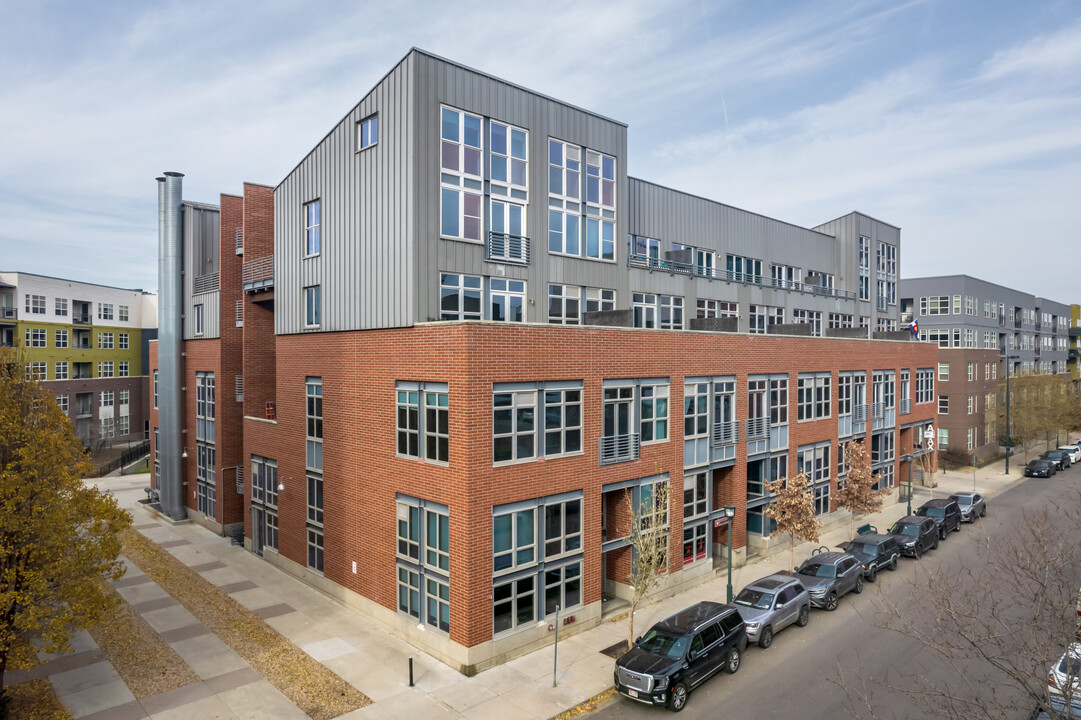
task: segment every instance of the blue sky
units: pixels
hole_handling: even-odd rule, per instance
[[[1077,280],[1081,256],[1081,3],[950,0],[902,2],[646,2],[631,0],[602,3],[208,2],[0,3],[0,242],[0,268],[156,290],[156,176],[166,169],[185,172],[185,198],[216,203],[220,192],[238,193],[244,180],[274,185],[414,45],[629,124],[629,174],[808,227],[856,209],[902,228],[902,277],[964,273],[1068,303],[1081,301]]]

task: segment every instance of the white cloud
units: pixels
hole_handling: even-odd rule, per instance
[[[1030,75],[1047,74],[1069,78],[1076,82],[1081,80],[1081,22],[1063,29],[1056,33],[1037,37],[996,53],[983,64],[982,79],[993,80],[1018,75]]]

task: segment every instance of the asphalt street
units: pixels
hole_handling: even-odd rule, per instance
[[[883,628],[889,617],[882,604],[895,603],[929,626],[935,618],[919,615],[928,612],[913,594],[924,571],[932,582],[950,582],[962,562],[970,563],[995,546],[995,540],[1030,513],[1049,508],[1053,515],[1061,512],[1064,503],[1081,504],[1081,465],[1058,474],[1054,479],[1029,479],[989,501],[988,516],[974,524],[967,524],[918,561],[902,557],[897,571],[880,573],[876,584],[867,583],[862,595],[847,594],[834,613],[813,609],[810,622],[804,629],[793,625],[780,632],[769,650],[749,646],[737,675],[717,674],[691,693],[682,718],[808,719],[836,720],[853,716],[845,690],[838,685],[872,687],[873,718],[924,718],[904,695],[882,688],[881,679],[887,677],[893,686],[919,675],[954,679],[984,688],[988,694],[996,690],[978,668],[960,668],[961,676],[914,639]],[[598,718],[655,718],[668,715],[666,709],[651,707],[621,697],[593,715]],[[1027,716],[1018,710],[1018,720]],[[865,707],[863,716],[872,717]]]

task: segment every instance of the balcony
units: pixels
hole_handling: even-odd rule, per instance
[[[853,421],[856,423],[865,423],[868,418],[868,406],[865,402],[864,404],[857,404],[853,406]]]
[[[486,260],[498,262],[506,262],[520,264],[529,264],[529,248],[530,242],[528,237],[496,232],[489,232],[486,248]]]
[[[599,464],[604,465],[637,460],[640,455],[640,437],[637,432],[623,435],[603,436],[599,439]]]
[[[871,418],[874,420],[881,420],[885,418],[886,410],[885,403],[880,402],[876,402],[871,404]]]
[[[251,261],[242,263],[242,284],[245,292],[252,292],[271,289],[274,285],[274,256],[270,255]]]
[[[856,299],[856,293],[837,289],[816,284],[778,279],[750,273],[731,271],[710,266],[656,258],[648,255],[630,254],[628,258],[628,266],[669,273],[722,280],[750,285],[756,285],[809,294],[844,299]]]
[[[716,422],[712,424],[711,441],[711,445],[716,448],[726,446],[735,445],[739,440],[739,435],[740,425],[738,421],[730,422]]]
[[[769,439],[769,417],[747,418],[745,435],[747,443]]]
[[[71,377],[76,380],[81,379],[90,379],[92,376],[92,363],[88,362],[76,362],[72,364],[72,370]]]
[[[885,312],[888,308],[888,301],[886,297],[879,296],[876,301],[876,307],[879,312]]]
[[[72,323],[76,325],[92,325],[92,316],[88,313],[72,313]]]
[[[912,400],[909,398],[902,398],[900,401],[900,414],[904,415],[911,414],[912,408]]]
[[[13,307],[0,307],[0,321],[17,321],[17,308]]]

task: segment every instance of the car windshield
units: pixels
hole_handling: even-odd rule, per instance
[[[1058,672],[1069,677],[1076,678],[1081,674],[1081,657],[1066,654],[1062,658],[1058,667]]]
[[[774,600],[774,594],[767,592],[749,588],[745,588],[734,599],[735,604],[758,609],[766,610],[771,608]]]
[[[835,577],[835,566],[831,564],[826,564],[818,562],[806,562],[800,567],[799,573],[805,575],[822,578],[831,578]]]
[[[935,518],[940,518],[944,517],[945,512],[944,508],[933,507],[931,508],[921,508],[917,511],[917,515]]]
[[[658,631],[651,628],[639,642],[639,647],[649,652],[678,660],[684,656],[687,645],[687,636],[678,636]]]
[[[918,537],[919,533],[919,526],[912,523],[896,523],[891,531],[893,533],[913,537]]]
[[[969,496],[957,496],[953,498],[959,505],[963,506],[967,506],[973,504],[973,498]]]

